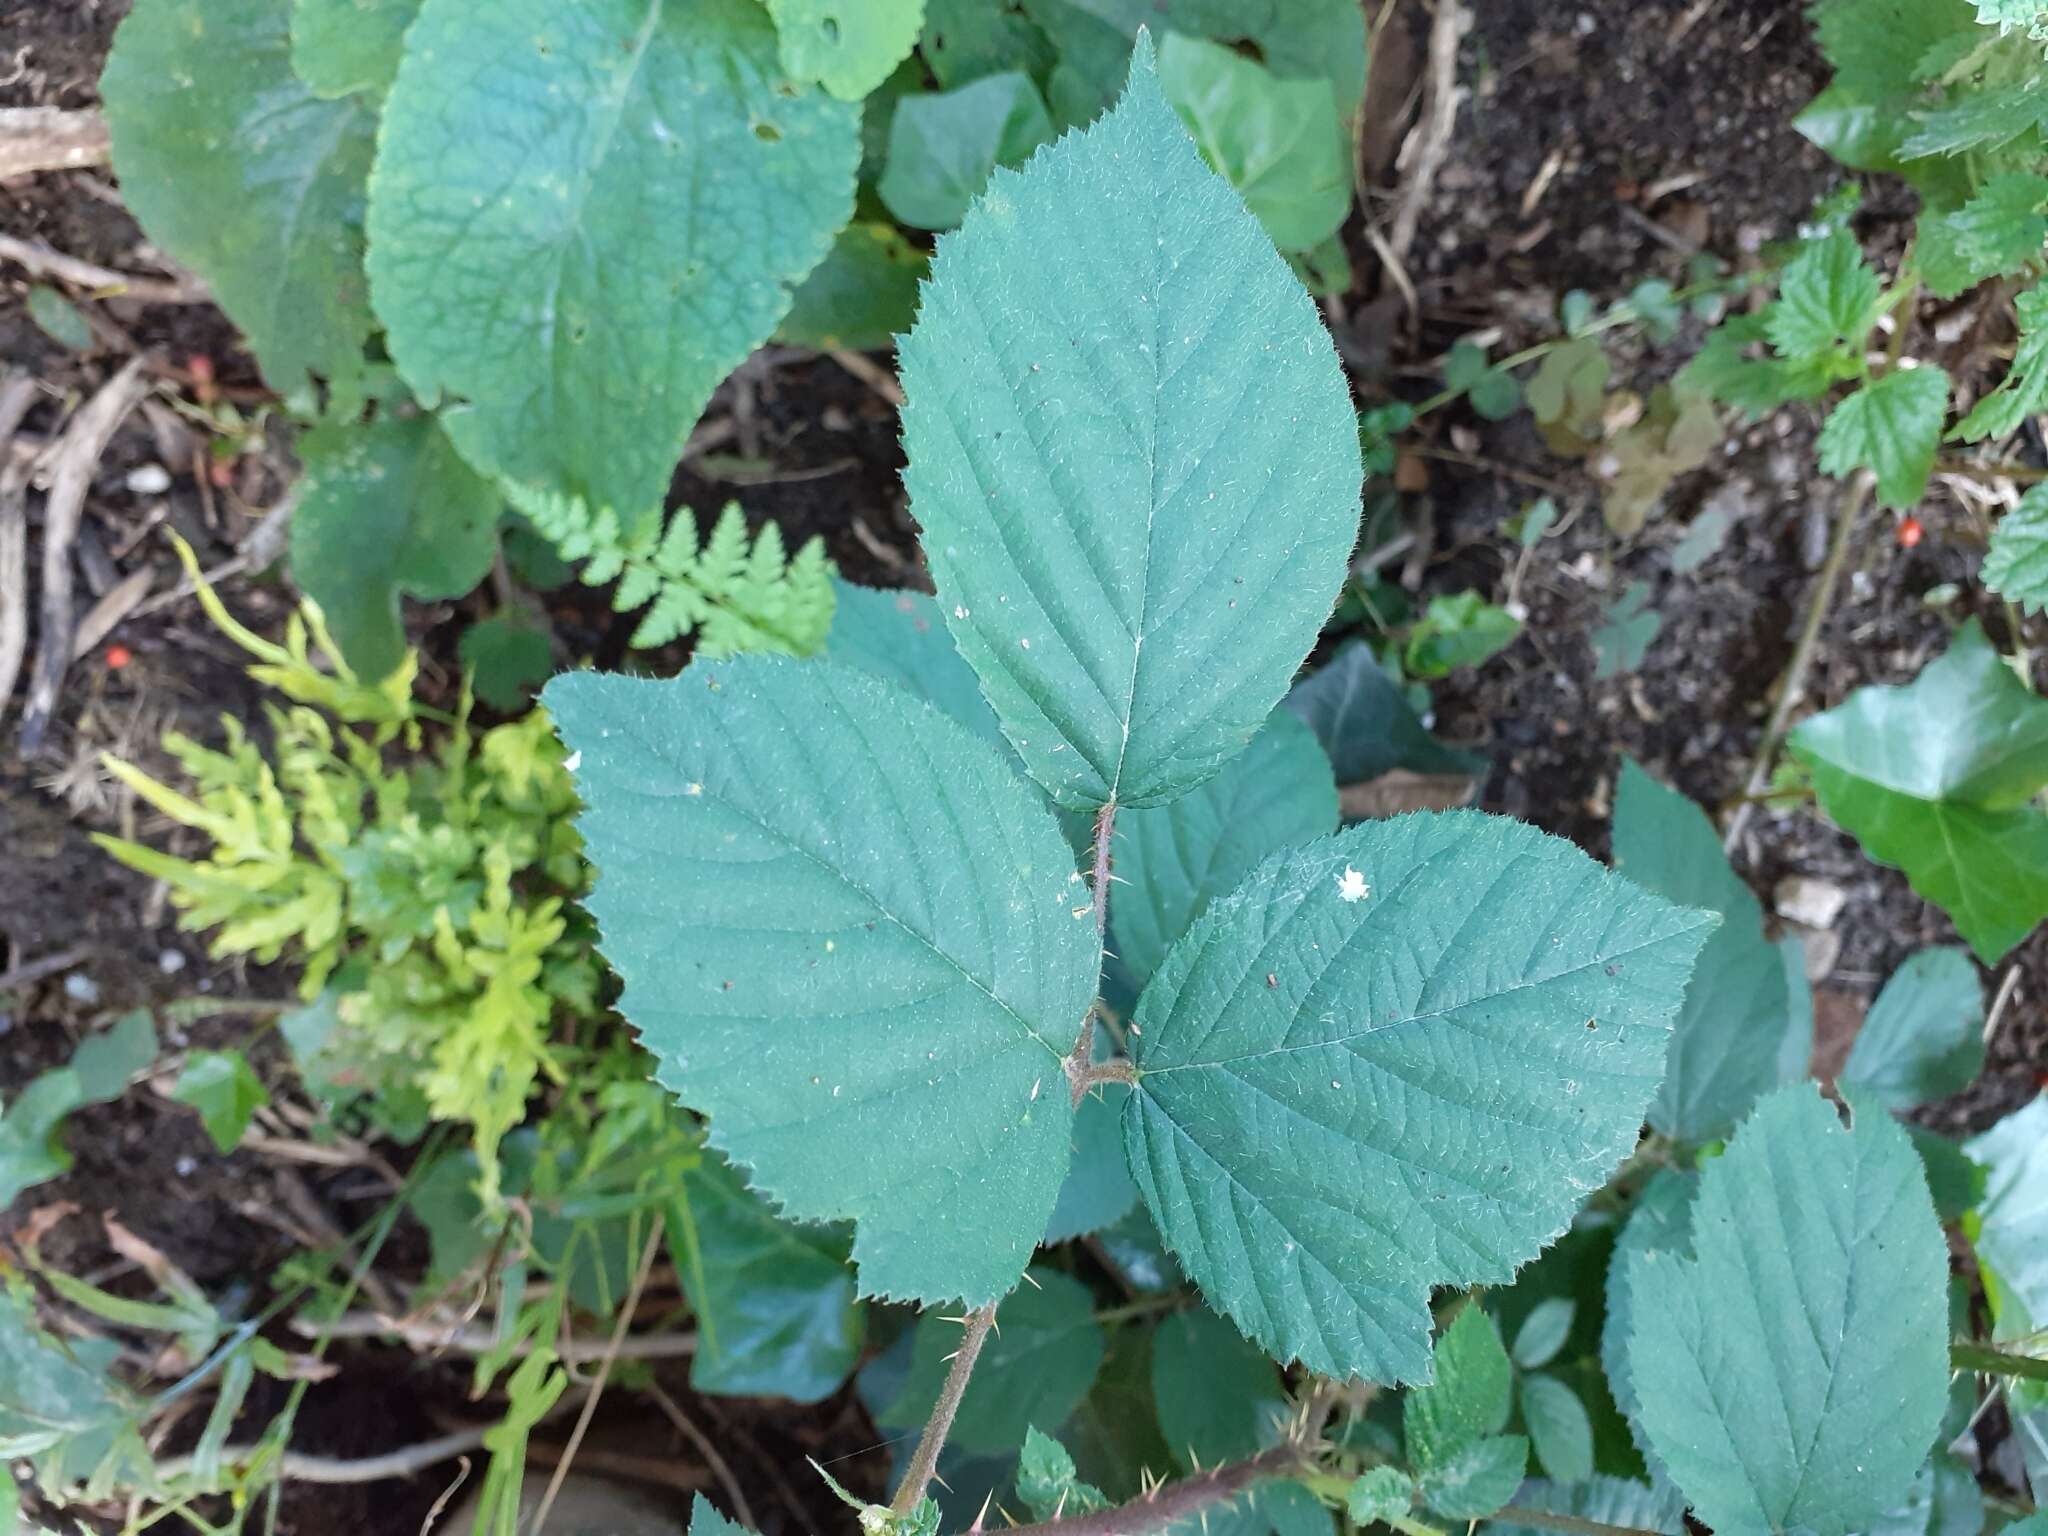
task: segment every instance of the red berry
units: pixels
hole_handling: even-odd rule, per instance
[[[1911,549],[1920,543],[1924,534],[1923,523],[1916,517],[1910,515],[1901,520],[1897,529],[1896,538],[1900,546]]]
[[[126,667],[132,660],[132,654],[128,647],[117,642],[108,647],[105,654],[105,664],[109,669],[116,670]]]

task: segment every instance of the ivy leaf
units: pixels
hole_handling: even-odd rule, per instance
[[[876,190],[889,211],[903,223],[922,229],[945,230],[959,225],[997,167],[1020,165],[1056,134],[1036,85],[1022,73],[1007,72],[984,77],[949,92],[907,94],[897,102],[891,122],[887,160]]]
[[[1629,1289],[1658,1303],[1634,1309],[1628,1354],[1635,1381],[1657,1383],[1637,1404],[1638,1420],[1702,1523],[1728,1536],[1802,1529],[1829,1536],[1862,1530],[1903,1496],[1934,1438],[1947,1394],[1947,1250],[1916,1157],[1902,1129],[1883,1113],[1860,1113],[1849,1130],[1810,1085],[1793,1085],[1765,1098],[1722,1156],[1706,1165],[1692,1215],[1693,1260],[1667,1252],[1629,1257]]]
[[[964,1452],[1012,1456],[1035,1422],[1063,1423],[1086,1395],[1104,1356],[1104,1336],[1093,1320],[1093,1298],[1085,1285],[1061,1272],[1038,1266],[998,1307],[995,1328],[985,1342],[948,1439]],[[888,1428],[921,1426],[928,1417],[962,1338],[960,1321],[928,1313],[917,1323],[910,1374],[893,1401],[876,1413],[878,1423]]]
[[[1278,1442],[1290,1408],[1288,1396],[1272,1361],[1215,1313],[1201,1309],[1173,1313],[1160,1323],[1153,1338],[1151,1380],[1159,1427],[1168,1446],[1182,1468],[1192,1469],[1244,1458]]]
[[[1794,360],[1821,357],[1844,345],[1850,353],[1860,350],[1877,314],[1880,289],[1878,276],[1864,261],[1856,240],[1847,230],[1838,229],[1821,238],[1806,241],[1781,274],[1777,300],[1765,311],[1764,332],[1781,357]]]
[[[1605,1525],[1659,1533],[1663,1536],[1684,1536],[1684,1501],[1668,1483],[1656,1488],[1638,1481],[1605,1475],[1597,1475],[1567,1486],[1539,1479],[1526,1482],[1515,1494],[1515,1506]],[[1551,1527],[1521,1526],[1510,1514],[1483,1527],[1486,1536],[1548,1536]]]
[[[2048,610],[2048,483],[2031,486],[2016,506],[2003,514],[1995,525],[1979,576],[1987,588],[2016,604],[2037,614]]]
[[[1112,906],[1116,950],[1138,988],[1150,978],[1173,943],[1215,898],[1228,894],[1270,852],[1329,834],[1338,824],[1338,795],[1330,764],[1309,728],[1291,714],[1277,710],[1244,751],[1208,783],[1168,805],[1124,813],[1115,824],[1115,869],[1124,881]]]
[[[1356,533],[1362,470],[1348,388],[1314,306],[1233,192],[1203,164],[1161,91],[1149,44],[1139,45],[1124,100],[1094,126],[1043,151],[1023,173],[998,172],[981,204],[936,256],[918,324],[901,348],[907,486],[951,631],[1030,772],[1063,807],[1163,804],[1212,776],[1265,721],[1330,610]]]
[[[1484,1439],[1505,1429],[1512,1407],[1512,1369],[1497,1326],[1482,1307],[1467,1304],[1434,1343],[1432,1380],[1405,1392],[1402,1399],[1405,1446],[1409,1462],[1420,1471],[1449,1462]]]
[[[316,374],[340,385],[356,379],[372,323],[364,279],[361,205],[377,129],[376,113],[359,100],[322,101],[292,71],[289,8],[279,0],[141,0],[118,31],[100,83],[123,198],[154,244],[207,281],[221,307],[246,336],[272,386],[288,393]]]
[[[291,528],[290,566],[295,583],[320,606],[331,633],[351,667],[368,679],[383,679],[399,666],[406,652],[400,597],[455,598],[470,591],[490,569],[502,501],[495,488],[467,465],[432,416],[418,416],[368,423],[317,426],[302,434],[296,447],[306,471]]]
[[[1913,955],[1893,974],[1866,1015],[1838,1080],[1844,1091],[1858,1091],[1887,1109],[1904,1109],[1961,1091],[1975,1079],[1984,1061],[1984,996],[1978,972],[1964,949],[1935,946]]]
[[[858,1362],[864,1330],[844,1235],[828,1228],[800,1226],[781,1220],[723,1159],[711,1153],[684,1180],[691,1244],[677,1266],[697,1320],[700,1344],[691,1364],[691,1384],[698,1392],[731,1395],[773,1395],[799,1402],[815,1402],[835,1392]]]
[[[269,1094],[240,1051],[198,1051],[192,1052],[171,1091],[170,1097],[197,1110],[208,1135],[222,1154],[234,1151],[258,1108],[269,1102]]]
[[[1699,953],[1671,1039],[1665,1075],[1647,1115],[1654,1129],[1682,1142],[1695,1144],[1726,1135],[1752,1104],[1780,1081],[1776,1052],[1793,1016],[1785,968],[1764,933],[1764,910],[1747,884],[1731,868],[1712,823],[1697,805],[1624,759],[1616,790],[1613,824],[1614,868],[1632,881],[1666,899],[1718,913],[1723,920]]]
[[[584,674],[556,678],[543,697],[572,753],[588,807],[579,824],[598,875],[590,901],[606,955],[625,983],[621,1009],[659,1060],[658,1078],[711,1121],[711,1138],[794,1221],[855,1220],[854,1254],[865,1294],[982,1305],[1008,1292],[1044,1228],[1066,1168],[1072,1118],[1061,1065],[1093,995],[1100,954],[1083,886],[1055,821],[990,746],[898,687],[839,663],[739,657],[660,682]]]
[[[1946,654],[1905,687],[1864,687],[1837,708],[1803,722],[1788,738],[1792,753],[1809,768],[1822,807],[1875,861],[1904,870],[1914,890],[1946,912],[1980,959],[1993,965],[2048,914],[2048,817],[2029,802],[2048,782],[2048,706],[2012,674],[1973,619],[1960,629]]]
[[[1941,437],[1949,393],[1949,378],[1940,367],[1925,365],[1910,369],[1898,368],[1856,390],[1832,408],[1818,439],[1819,464],[1824,473],[1839,477],[1865,467],[1875,474],[1879,499],[1886,505],[1905,509],[1916,505],[1924,493]]]
[[[830,251],[797,290],[777,333],[778,339],[793,345],[866,351],[891,346],[893,335],[909,329],[916,315],[918,285],[928,266],[927,258],[888,223],[855,220],[840,231]]]
[[[388,89],[398,69],[406,29],[417,14],[422,0],[292,0],[290,35],[292,66],[314,95],[333,100],[363,91],[377,96]]]
[[[1215,42],[1168,31],[1159,44],[1158,73],[1164,93],[1195,140],[1205,161],[1237,190],[1279,250],[1305,252],[1336,231],[1350,210],[1352,191],[1349,147],[1329,80],[1283,80],[1259,63]]]
[[[1635,1256],[1667,1252],[1691,1259],[1691,1213],[1698,1182],[1696,1175],[1666,1167],[1657,1171],[1639,1194],[1617,1241],[1608,1265],[1600,1350],[1601,1364],[1613,1401],[1624,1417],[1637,1446],[1663,1485],[1661,1466],[1642,1429],[1639,1418],[1641,1398],[1635,1387],[1628,1349],[1635,1313],[1630,1271]]]
[[[925,0],[765,0],[778,30],[780,60],[789,77],[800,82],[819,82],[834,96],[849,102],[858,102],[879,86],[915,46],[924,22]]]
[[[1080,1480],[1074,1460],[1061,1443],[1032,1426],[1027,1428],[1016,1478],[1018,1497],[1035,1520],[1042,1522],[1068,1515],[1081,1515],[1108,1508],[1109,1501],[1099,1488]]]
[[[2019,295],[2014,303],[2020,337],[2006,378],[1994,390],[1982,397],[1968,414],[1949,433],[1950,439],[1971,442],[2012,434],[2026,418],[2048,408],[2048,284],[2038,284]]]
[[[1126,1115],[1126,1154],[1153,1219],[1206,1297],[1275,1355],[1330,1375],[1416,1381],[1429,1370],[1427,1291],[1437,1285],[1501,1284],[1563,1229],[1584,1192],[1600,1184],[1634,1144],[1664,1060],[1692,961],[1717,919],[1642,894],[1562,841],[1497,817],[1454,811],[1368,823],[1266,860],[1233,895],[1213,903],[1170,951],[1137,1007],[1139,1082]]]
[[[1518,1384],[1519,1401],[1530,1444],[1537,1462],[1552,1481],[1562,1484],[1576,1483],[1592,1476],[1594,1464],[1593,1427],[1584,1404],[1570,1386],[1555,1376],[1539,1373],[1526,1376]]]
[[[1399,767],[1420,774],[1472,774],[1484,771],[1484,759],[1445,747],[1434,739],[1364,640],[1353,640],[1340,647],[1327,664],[1294,686],[1283,701],[1283,707],[1307,723],[1322,743],[1340,785],[1365,783]]]
[[[463,0],[424,0],[384,109],[368,210],[370,283],[398,370],[422,402],[449,401],[442,418],[460,450],[478,470],[620,513],[637,533],[655,521],[683,440],[718,382],[777,327],[798,281],[821,259],[850,209],[859,150],[857,108],[810,92],[788,95],[767,14],[738,0],[652,7],[634,0],[503,0],[481,9]]]

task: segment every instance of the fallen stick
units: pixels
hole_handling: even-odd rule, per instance
[[[69,110],[45,107],[0,109],[0,180],[44,171],[86,168],[105,164],[110,157],[110,136],[102,113],[92,109]]]
[[[102,296],[128,298],[147,303],[187,305],[211,302],[211,292],[197,279],[160,280],[140,278],[75,258],[40,243],[0,234],[0,258],[13,262],[35,275],[55,278]]]
[[[0,466],[0,717],[4,717],[25,655],[28,627],[27,542],[26,491],[33,459],[10,456]],[[34,398],[36,383],[26,372],[10,371],[0,383],[0,443],[11,443]]]

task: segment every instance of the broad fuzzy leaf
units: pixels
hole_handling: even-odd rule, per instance
[[[981,695],[975,676],[953,647],[934,599],[916,591],[871,589],[835,579],[836,609],[825,647],[825,656],[894,681],[1007,753],[999,724]]]
[[[316,96],[334,99],[359,92],[382,93],[396,75],[406,29],[417,14],[422,0],[292,0],[290,31],[292,65]]]
[[[1601,1184],[1632,1146],[1658,1081],[1692,962],[1717,919],[1643,894],[1560,840],[1504,819],[1456,811],[1373,822],[1266,860],[1234,894],[1214,903],[1171,950],[1137,1007],[1139,1083],[1126,1116],[1126,1150],[1142,1195],[1166,1239],[1210,1301],[1273,1353],[1331,1375],[1417,1381],[1429,1371],[1427,1292],[1436,1285],[1500,1284],[1562,1230],[1585,1192]]]
[[[1882,1113],[1859,1114],[1851,1130],[1809,1085],[1794,1085],[1769,1096],[1704,1172],[1692,1215],[1693,1260],[1669,1253],[1630,1256],[1629,1291],[1657,1303],[1634,1308],[1628,1354],[1634,1379],[1656,1387],[1642,1392],[1637,1414],[1654,1447],[1701,1521],[1726,1536],[1804,1529],[1825,1536],[1863,1530],[1902,1497],[1934,1439],[1947,1393],[1947,1252],[1916,1157],[1902,1129]]]
[[[1522,1369],[1536,1369],[1552,1361],[1564,1346],[1577,1314],[1577,1303],[1570,1297],[1552,1296],[1538,1302],[1528,1313],[1517,1330],[1511,1352],[1514,1363]]]
[[[2048,610],[2048,484],[2031,486],[2017,506],[2004,513],[1996,524],[1979,574],[1983,583],[1990,590],[2025,609],[2038,613]]]
[[[1764,936],[1762,907],[1748,886],[1730,867],[1718,836],[1705,814],[1686,797],[1656,782],[1632,761],[1624,760],[1616,790],[1613,829],[1613,866],[1630,880],[1667,899],[1720,913],[1724,920],[1701,949],[1671,1040],[1666,1072],[1647,1116],[1654,1129],[1683,1142],[1697,1143],[1724,1136],[1757,1099],[1780,1082],[1776,1052],[1792,1013],[1787,978],[1774,946]]]
[[[813,92],[788,93],[768,16],[748,0],[591,0],[567,7],[548,0],[425,0],[385,107],[368,209],[372,293],[399,371],[423,402],[447,401],[446,429],[479,470],[635,515],[635,532],[655,519],[683,440],[718,382],[776,328],[797,281],[816,264],[849,214],[859,150],[857,109]]]
[[[1019,166],[1056,133],[1036,85],[1023,73],[1007,72],[981,78],[950,92],[907,94],[897,101],[890,124],[888,158],[876,191],[891,213],[907,226],[944,231],[959,224],[998,166]]]
[[[901,348],[907,485],[949,627],[1030,772],[1065,807],[1164,804],[1210,777],[1247,742],[1277,701],[1333,602],[1357,528],[1361,471],[1350,394],[1314,307],[1235,194],[1204,165],[1161,92],[1149,45],[1138,47],[1124,100],[1093,127],[1043,151],[1024,173],[999,172],[959,233],[940,242],[918,324]]]
[[[1949,378],[1939,367],[1927,365],[1910,369],[1896,369],[1858,389],[1836,405],[1827,418],[1817,444],[1822,472],[1842,478],[1860,467],[1872,470],[1880,501],[1889,506],[1906,509],[1916,505],[1924,493],[1941,437],[1949,391]]]
[[[1386,672],[1365,642],[1357,639],[1341,647],[1327,664],[1292,687],[1282,705],[1309,725],[1322,744],[1340,785],[1362,784],[1398,768],[1422,774],[1472,774],[1484,772],[1484,759],[1437,743],[1409,705],[1398,683]]]
[[[1913,955],[1893,974],[1866,1015],[1838,1081],[1843,1090],[1860,1092],[1888,1109],[1904,1109],[1958,1092],[1975,1079],[1984,1061],[1984,996],[1979,974],[1966,951],[1952,947],[1934,947]]]
[[[1116,951],[1138,987],[1150,978],[1171,946],[1213,899],[1229,893],[1268,853],[1331,833],[1338,824],[1338,795],[1328,760],[1310,729],[1286,711],[1276,711],[1242,754],[1205,785],[1168,805],[1124,813],[1116,821],[1114,867],[1122,881],[1112,905]]]
[[[1045,1225],[1066,1168],[1072,1117],[1061,1066],[1093,993],[1099,955],[1083,885],[1054,820],[990,746],[894,685],[836,663],[742,658],[692,667],[666,683],[586,674],[557,678],[544,698],[572,752],[588,808],[579,825],[599,876],[591,900],[607,956],[626,984],[621,1007],[659,1060],[658,1075],[685,1103],[710,1115],[712,1137],[793,1220],[855,1220],[854,1254],[865,1293],[981,1305],[1008,1292]]]
[[[367,679],[384,679],[405,659],[400,597],[457,598],[475,586],[490,568],[502,500],[494,488],[466,464],[431,416],[362,424],[318,426],[301,435],[297,447],[306,473],[291,527],[290,567],[297,586],[319,604],[334,639],[352,668]]]
[[[2012,674],[1973,619],[1958,632],[1948,652],[1905,687],[1864,687],[1835,709],[1806,721],[1789,736],[1789,749],[1810,768],[1822,808],[1878,862],[1904,870],[1915,891],[1944,910],[1982,961],[1994,964],[2048,914],[2048,816],[2029,802],[2048,782],[2048,706]]]
[[[781,65],[793,80],[819,83],[836,98],[858,102],[882,83],[915,46],[924,21],[925,0],[765,0],[777,27]]]
[[[293,73],[287,0],[141,0],[121,25],[100,82],[123,198],[154,243],[207,280],[221,306],[247,337],[271,384],[282,392],[301,387],[312,374],[343,384],[356,378],[372,323],[363,275],[362,200],[377,128],[375,112],[358,100],[322,101]]]

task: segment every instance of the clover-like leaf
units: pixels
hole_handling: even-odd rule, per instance
[[[1834,709],[1806,721],[1789,736],[1790,749],[1810,770],[1822,808],[1878,862],[1904,870],[1914,890],[1947,913],[1981,960],[1994,964],[2048,914],[2048,816],[2030,802],[2048,782],[2048,705],[2008,670],[1974,619],[1964,625],[1945,654],[1905,687],[1864,686]]]
[[[857,109],[785,81],[770,18],[746,0],[707,0],[691,5],[595,0],[563,7],[548,0],[424,0],[384,109],[368,208],[371,290],[399,370],[421,401],[446,403],[445,428],[478,469],[620,514],[636,534],[656,518],[683,440],[718,382],[776,328],[798,281],[821,259],[850,211],[859,146]]]
[[[1563,1229],[1586,1190],[1599,1186],[1632,1146],[1659,1078],[1692,961],[1717,919],[1640,892],[1563,841],[1497,817],[1454,811],[1369,823],[1267,860],[1231,895],[1213,903],[1169,953],[1136,1009],[1138,1085],[1126,1114],[1126,1150],[1141,1192],[1163,1235],[1210,1301],[1276,1355],[1332,1375],[1415,1381],[1429,1370],[1427,1292],[1436,1285],[1501,1284]]]
[[[1361,476],[1355,418],[1337,358],[1313,305],[1235,194],[1205,166],[1161,91],[1149,44],[1139,46],[1123,101],[1092,127],[1042,151],[1022,173],[1000,171],[959,232],[940,243],[918,323],[901,348],[907,485],[949,627],[1030,772],[1065,807],[1163,804],[1211,776],[1249,740],[1281,695],[1334,600],[1356,532]]]
[[[1658,1455],[1702,1522],[1729,1536],[1800,1530],[1833,1536],[1866,1529],[1904,1494],[1933,1442],[1947,1394],[1947,1249],[1914,1151],[1903,1130],[1883,1113],[1859,1114],[1849,1129],[1810,1085],[1792,1085],[1770,1095],[1738,1131],[1725,1155],[1707,1163],[1691,1215],[1692,1259],[1668,1252],[1630,1256],[1629,1291],[1656,1304],[1634,1306],[1628,1360],[1641,1394],[1635,1412]]]
[[[1982,982],[1966,950],[1939,945],[1914,954],[1890,977],[1865,1017],[1837,1081],[1845,1091],[1859,1091],[1888,1108],[1904,1109],[1958,1092],[1975,1079],[1984,1061],[1983,1027],[1985,1010]]]
[[[855,1220],[854,1256],[865,1293],[981,1305],[1009,1291],[1045,1226],[1067,1164],[1072,1116],[1063,1065],[1093,994],[1100,955],[1085,889],[1054,819],[991,746],[899,687],[840,663],[744,657],[695,665],[665,683],[581,674],[556,679],[544,698],[572,752],[588,809],[579,824],[598,875],[591,901],[605,953],[626,984],[621,1007],[658,1059],[658,1078],[711,1120],[711,1137],[792,1220]]]

